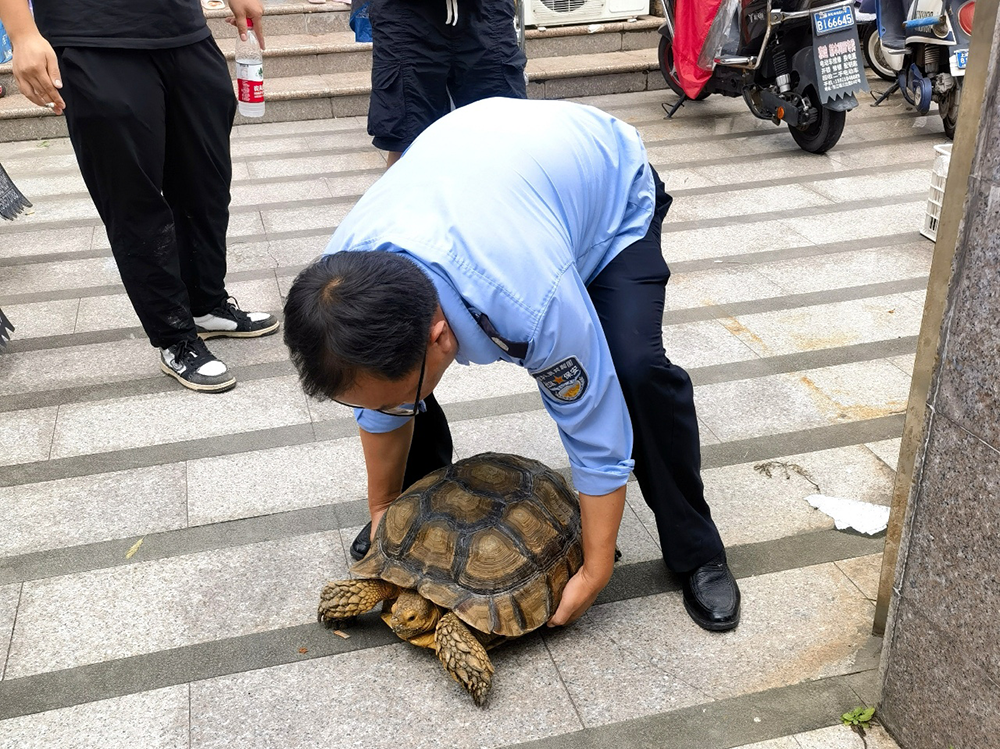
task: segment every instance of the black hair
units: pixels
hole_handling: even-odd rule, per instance
[[[420,365],[439,298],[432,282],[413,262],[398,253],[381,251],[345,251],[324,256],[298,274],[289,292],[284,308],[284,339],[306,395],[319,398],[334,398],[352,387],[361,373],[391,380],[400,380]]]

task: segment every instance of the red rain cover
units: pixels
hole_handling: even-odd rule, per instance
[[[674,16],[675,32],[673,47],[674,64],[681,87],[690,98],[694,98],[699,94],[712,73],[698,67],[697,63],[710,28],[723,0],[676,0],[674,7]]]

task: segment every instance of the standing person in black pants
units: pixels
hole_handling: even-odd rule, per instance
[[[76,0],[34,0],[34,20],[26,0],[0,0],[0,15],[14,45],[14,73],[20,90],[33,102],[64,114],[82,175],[102,219],[128,296],[152,345],[160,350],[161,370],[195,391],[221,392],[237,384],[225,364],[211,354],[202,339],[220,336],[255,337],[275,332],[280,324],[272,314],[242,311],[225,291],[226,247],[232,167],[228,142],[235,113],[235,99],[226,60],[211,36],[198,0]],[[261,0],[230,0],[239,34],[246,36],[246,18],[250,18],[263,46]]]
[[[420,133],[429,125],[450,111],[452,101],[457,108],[488,97],[526,98],[525,56],[518,46],[514,23],[514,0],[429,0],[371,0],[369,9],[373,48],[372,89],[368,119],[368,131],[376,148],[388,151],[387,166],[392,166]]]

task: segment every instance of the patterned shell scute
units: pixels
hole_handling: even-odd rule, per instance
[[[469,625],[481,631],[514,638],[543,625],[555,611],[566,583],[582,564],[579,501],[561,476],[537,461],[506,454],[486,453],[462,460],[429,475],[412,486],[391,505],[377,531],[372,551],[352,569],[356,575],[382,578],[407,588],[416,588],[421,595],[454,612]]]

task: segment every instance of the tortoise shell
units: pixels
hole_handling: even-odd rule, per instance
[[[413,485],[391,504],[379,525],[369,554],[352,567],[352,573],[363,578],[381,578],[404,588],[413,589],[436,604],[455,613],[467,624],[482,632],[516,638],[544,624],[556,610],[567,581],[583,564],[579,502],[561,475],[536,461],[513,455],[485,453],[462,460],[432,473]]]

